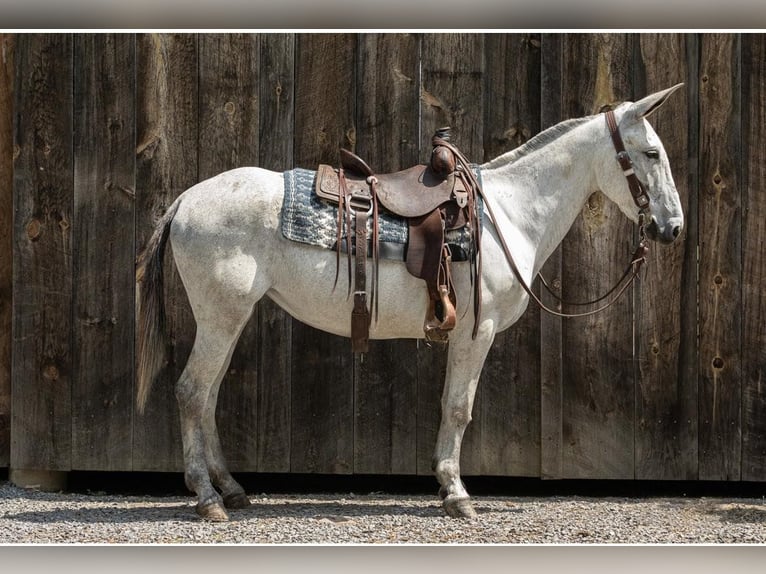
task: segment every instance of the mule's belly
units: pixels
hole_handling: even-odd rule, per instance
[[[284,258],[272,278],[272,288],[266,293],[271,299],[296,319],[318,329],[337,335],[349,337],[353,304],[353,293],[348,297],[348,276],[346,255],[342,253],[337,287],[333,290],[336,270],[336,254],[332,251],[284,240],[283,245]],[[380,279],[377,293],[378,303],[378,318],[376,322],[373,307],[370,329],[370,339],[409,338],[424,338],[423,326],[428,304],[425,282],[410,275],[403,262],[381,260],[379,265]],[[372,283],[372,261],[367,261],[368,307],[370,306],[370,287]],[[473,322],[472,313],[458,322],[458,329],[461,322]],[[460,274],[463,270],[461,265],[454,273]],[[459,304],[461,298],[458,291]]]

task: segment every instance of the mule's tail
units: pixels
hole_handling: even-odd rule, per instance
[[[150,389],[165,361],[166,350],[165,333],[165,313],[163,295],[163,258],[171,224],[181,202],[178,198],[168,209],[158,224],[145,248],[138,258],[136,268],[136,278],[137,328],[138,332],[137,343],[138,362],[137,369],[137,405],[139,414],[143,412]]]

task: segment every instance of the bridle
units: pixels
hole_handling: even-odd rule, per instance
[[[636,175],[629,155],[625,148],[614,113],[611,109],[604,114],[616,153],[616,158],[626,178],[633,200],[639,211],[639,242],[621,278],[608,292],[596,299],[584,302],[575,302],[565,301],[556,295],[540,273],[537,274],[547,291],[563,305],[570,306],[589,306],[600,302],[616,292],[615,296],[603,306],[589,311],[577,313],[564,313],[547,307],[540,298],[525,281],[513,258],[505,239],[499,229],[490,204],[480,191],[490,219],[495,228],[506,257],[516,278],[527,293],[541,309],[555,316],[567,318],[590,316],[603,311],[615,303],[635,280],[648,255],[649,249],[646,244],[645,221],[650,209],[650,199],[645,188]]]
[[[628,183],[630,192],[635,204],[639,209],[639,217],[644,216],[649,212],[650,200],[645,188],[636,175],[629,155],[625,148],[624,144],[621,137],[613,110],[608,110],[605,114],[606,120],[615,149],[617,153],[616,158],[622,169]]]

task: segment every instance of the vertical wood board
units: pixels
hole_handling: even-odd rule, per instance
[[[766,196],[763,192],[766,187],[766,170],[763,158],[763,143],[766,139],[766,39],[763,34],[749,34],[742,37],[742,63],[743,67],[742,90],[743,167],[742,286],[742,480],[761,481],[766,480],[766,288]]]
[[[735,34],[704,34],[701,39],[699,106],[700,110],[699,185],[699,376],[699,479],[704,480],[739,480],[741,473],[741,413],[742,367],[741,363],[742,327],[741,207],[742,197],[740,108],[739,103],[739,39]]]
[[[634,402],[633,335],[631,322],[626,320],[632,313],[631,297],[622,298],[605,313],[566,321],[563,326],[563,447],[563,476],[569,478],[633,478]],[[562,244],[562,295],[565,300],[578,301],[593,299],[607,291],[620,276],[634,249],[633,227],[617,207],[600,193],[593,193]],[[564,116],[575,117],[598,113],[604,106],[631,99],[631,61],[633,36],[624,34],[579,34],[564,37],[563,85],[571,87],[564,94]]]
[[[477,423],[482,425],[480,474],[489,475],[538,476],[540,471],[540,366],[540,309],[531,303],[526,312],[517,323],[507,330],[498,334],[486,360],[479,387],[482,399],[475,410],[481,409]],[[539,34],[488,34],[485,39],[485,103],[484,116],[485,160],[489,160],[521,145],[540,130],[541,91],[540,74],[541,59]],[[463,320],[471,321],[473,317],[467,316]]]
[[[157,222],[179,194],[198,181],[198,60],[197,37],[189,34],[140,34],[137,38],[137,89],[136,208],[136,250],[142,250]],[[172,249],[168,249],[165,259],[165,298],[168,334],[168,365],[159,375],[150,395],[143,415],[136,415],[134,422],[134,470],[179,470],[183,469],[178,410],[174,392],[174,386],[186,362],[193,343],[195,328],[188,302],[172,258]]]
[[[11,466],[16,469],[70,470],[71,465],[71,439],[72,329],[70,313],[72,302],[72,223],[73,219],[72,96],[72,36],[65,34],[36,34],[19,36],[16,64],[15,127],[14,199],[13,346],[12,366],[13,372],[11,418]]]
[[[364,34],[359,37],[358,90],[364,97],[358,99],[356,114],[355,149],[377,173],[393,172],[417,163],[419,89],[418,80],[418,58],[419,38],[410,34]],[[417,343],[412,340],[370,341],[370,352],[363,358],[355,359],[354,472],[382,474],[414,474],[416,470],[416,412],[413,407],[417,399]],[[386,310],[383,306],[380,310],[380,317],[385,318]]]
[[[14,34],[0,34],[0,467],[8,466],[10,461],[11,419],[11,366],[12,336],[13,236],[13,152],[14,68],[16,38]]]
[[[72,390],[72,466],[84,470],[123,470],[132,468],[131,442],[133,405],[134,280],[135,116],[135,37],[128,35],[75,35],[74,178],[74,224],[73,235],[74,273],[73,306],[74,382]]]
[[[563,475],[563,361],[563,327],[562,318],[543,312],[540,316],[540,416],[541,421],[540,440],[540,477],[552,479],[559,478]],[[541,129],[546,129],[562,120],[563,76],[563,37],[558,34],[543,34],[541,40]],[[559,297],[561,296],[562,267],[562,249],[559,245],[542,268],[542,273]],[[543,291],[542,300],[546,306],[561,312],[561,305],[550,295]]]
[[[264,299],[257,304],[258,330],[257,354],[258,358],[257,389],[257,470],[265,472],[288,472],[290,467],[291,419],[291,396],[292,318],[269,299]],[[273,170],[289,170],[293,164],[295,49],[294,34],[261,34],[259,40],[260,74],[259,91],[259,166]]]
[[[689,130],[695,108],[689,106],[687,96],[692,86],[677,92],[648,119],[662,141],[668,156],[685,215],[685,234],[673,245],[652,244],[649,260],[643,271],[637,294],[637,354],[638,376],[636,387],[636,478],[660,480],[695,479],[697,470],[696,267],[697,217],[689,158],[695,154],[696,142]],[[689,75],[688,62],[696,59],[696,44],[682,34],[642,34],[637,45],[636,99],[684,81],[688,86],[697,79]]]
[[[295,320],[292,331],[291,416],[291,468],[292,472],[351,473],[353,469],[353,363],[349,339],[325,334]],[[356,37],[351,34],[302,34],[297,37],[295,92],[295,164],[314,170],[319,162],[337,164],[339,156],[338,147],[350,145],[354,132],[354,66],[356,50]]]
[[[203,180],[227,170],[250,165],[257,165],[259,157],[258,139],[259,127],[259,38],[252,34],[200,34],[199,39],[199,139],[198,144],[199,180]],[[231,471],[246,470],[257,466],[257,437],[253,431],[258,425],[257,412],[258,358],[256,353],[258,334],[257,312],[243,329],[220,388],[217,404],[217,424],[225,457]]]
[[[421,124],[420,145],[420,161],[424,163],[429,160],[432,147],[431,139],[436,129],[446,126],[451,126],[451,140],[472,162],[484,157],[484,140],[483,131],[484,103],[482,95],[484,85],[484,36],[480,34],[425,34],[422,39],[420,105]],[[432,458],[440,417],[440,405],[446,369],[447,349],[440,345],[427,346],[422,341],[419,345],[418,384],[418,425],[417,446],[419,474],[430,474]],[[473,410],[474,421],[468,426],[462,445],[461,472],[465,474],[477,474],[481,472],[481,425],[477,420],[481,411],[481,388],[479,388]]]

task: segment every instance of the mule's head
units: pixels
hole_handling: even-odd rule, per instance
[[[672,175],[668,158],[662,143],[646,118],[664,103],[671,94],[684,84],[679,84],[670,88],[650,95],[638,101],[621,104],[615,111],[621,137],[632,164],[633,171],[649,197],[649,205],[645,212],[646,234],[651,239],[670,244],[681,235],[685,223],[680,199]],[[603,168],[601,189],[632,221],[637,221],[640,211],[630,192],[626,175],[612,152],[611,159]]]

